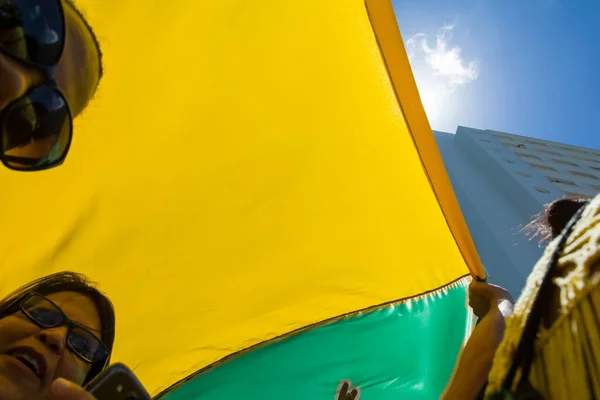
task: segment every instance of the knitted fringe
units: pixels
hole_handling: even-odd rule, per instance
[[[540,326],[540,332],[536,341],[536,351],[531,373],[530,380],[534,387],[546,397],[554,400],[571,399],[600,399],[600,273],[596,273],[600,258],[600,196],[597,196],[586,208],[567,241],[558,263],[558,276],[553,281],[559,293],[560,301],[559,316],[548,330]],[[495,356],[486,393],[488,395],[501,389],[506,375],[512,364],[513,356],[518,345],[533,302],[549,265],[550,259],[560,239],[556,238],[549,245],[529,276],[525,287],[515,306],[513,314],[507,321],[504,338]],[[519,373],[514,381],[519,382]]]

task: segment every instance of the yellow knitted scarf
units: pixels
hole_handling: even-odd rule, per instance
[[[558,262],[558,276],[553,281],[558,288],[560,296],[559,317],[548,330],[541,328],[536,341],[535,356],[529,378],[534,387],[546,397],[555,400],[600,398],[600,292],[599,288],[600,276],[599,270],[600,260],[600,196],[596,196],[587,206],[568,239]],[[560,240],[560,236],[551,242],[527,279],[526,285],[515,306],[513,315],[508,318],[504,337],[496,354],[490,375],[486,395],[499,391],[512,364],[513,356],[518,345],[533,302],[549,265],[550,259]],[[519,381],[518,373],[514,383]]]

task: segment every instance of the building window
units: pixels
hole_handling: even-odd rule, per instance
[[[571,149],[569,148],[564,146],[558,145],[555,146],[555,147],[560,149],[563,150],[568,151]]]
[[[519,157],[527,159],[542,160],[540,157],[534,155],[523,153],[517,153],[517,154]]]
[[[553,159],[552,161],[558,164],[572,166],[579,167],[579,165],[573,162],[561,160]]]
[[[542,165],[541,164],[529,163],[529,164],[532,168],[540,170],[553,171],[557,171],[556,169],[550,166]]]
[[[600,163],[600,160],[588,158],[589,157],[573,156],[576,158],[580,160],[586,161],[594,163]]]
[[[514,141],[515,139],[513,137],[507,136],[496,134],[492,136],[494,137],[501,140],[505,140]]]
[[[542,149],[537,150],[541,153],[549,154],[552,155],[561,156],[561,153],[554,151]]]
[[[548,145],[544,143],[535,141],[527,140],[526,139],[525,143],[531,144],[543,147],[548,147]]]
[[[517,144],[509,143],[504,143],[504,145],[508,147],[515,148],[524,149],[525,147],[525,145],[521,143]]]
[[[591,179],[598,180],[598,176],[597,178],[595,175],[583,172],[573,171],[568,171],[573,175],[579,177],[583,177]]]
[[[531,177],[531,175],[527,173],[519,171],[516,172],[516,173],[521,176],[526,177]]]
[[[573,192],[565,192],[566,195],[570,197],[578,197],[583,198],[587,198],[591,197],[589,195]]]
[[[568,150],[575,153],[584,154],[589,154],[585,151],[573,148],[571,148]]]
[[[534,189],[539,192],[547,194],[551,192],[547,190],[547,189],[536,186],[534,186]]]
[[[555,146],[558,148],[574,153],[584,154],[588,154],[587,152],[573,147],[561,146]]]
[[[572,181],[560,178],[552,177],[545,177],[552,183],[567,185],[572,186],[577,186],[574,181]]]

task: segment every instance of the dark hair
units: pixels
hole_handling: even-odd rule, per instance
[[[531,238],[539,237],[541,242],[548,242],[560,235],[563,230],[568,223],[577,212],[590,199],[582,197],[567,197],[556,200],[544,206],[544,210],[533,218],[532,220],[524,229]]]
[[[100,44],[94,31],[81,11],[77,8],[72,0],[62,0],[71,7],[83,22],[85,26],[90,33],[97,50],[99,59],[99,76],[98,83],[99,83],[104,74],[103,67],[103,55]]]
[[[96,289],[95,284],[89,281],[85,275],[66,271],[46,276],[29,283],[21,287],[0,301],[0,319],[15,313],[19,310],[21,300],[30,293],[33,292],[46,296],[50,294],[68,291],[79,293],[88,297],[95,303],[100,317],[101,327],[101,339],[109,351],[109,356],[105,364],[101,365],[99,364],[93,365],[85,381],[86,383],[99,373],[108,364],[114,343],[115,331],[115,318],[114,307],[108,298]]]

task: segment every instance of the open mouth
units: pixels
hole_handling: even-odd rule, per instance
[[[17,359],[26,366],[39,377],[40,375],[40,368],[38,362],[27,354],[17,353],[13,354],[10,355]]]
[[[44,357],[31,348],[15,348],[6,353],[8,355],[16,359],[27,368],[36,376],[41,380],[43,380],[45,372],[46,364]]]

